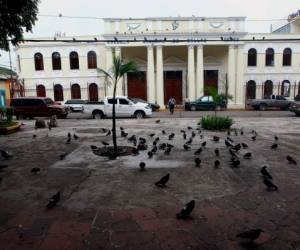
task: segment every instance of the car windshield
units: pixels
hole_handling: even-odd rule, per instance
[[[46,98],[45,101],[46,105],[53,105],[54,103],[50,98]]]

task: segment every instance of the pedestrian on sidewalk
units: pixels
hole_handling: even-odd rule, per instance
[[[168,102],[168,106],[170,111],[171,116],[174,112],[174,109],[176,104],[176,100],[172,97],[171,96]]]

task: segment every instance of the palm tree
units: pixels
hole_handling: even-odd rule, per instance
[[[138,69],[136,63],[132,61],[130,61],[126,63],[122,60],[122,58],[118,56],[114,56],[113,59],[113,63],[111,67],[108,71],[106,71],[102,69],[98,69],[99,72],[104,74],[106,78],[106,83],[113,86],[113,99],[112,120],[112,125],[113,147],[113,157],[116,158],[118,151],[116,135],[116,124],[115,103],[116,89],[119,81],[126,73],[133,72],[137,72]]]

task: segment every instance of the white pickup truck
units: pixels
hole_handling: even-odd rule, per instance
[[[116,101],[115,105],[116,117],[130,117],[141,118],[148,117],[152,115],[152,110],[149,104],[139,102],[135,103],[125,96],[116,96],[115,101]],[[87,103],[83,105],[84,107],[83,112],[90,114],[95,119],[101,119],[107,117],[112,117],[113,97],[109,96],[104,98],[104,102],[94,102]]]

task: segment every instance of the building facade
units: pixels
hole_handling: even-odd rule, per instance
[[[97,68],[109,70],[112,64],[113,55],[121,56],[125,61],[132,60],[138,63],[140,74],[128,74],[118,83],[117,94],[141,98],[151,102],[156,102],[163,108],[171,96],[175,98],[178,105],[183,104],[186,99],[193,100],[207,94],[207,87],[214,87],[221,93],[230,95],[229,108],[245,108],[248,101],[255,98],[268,97],[273,94],[283,95],[290,99],[299,94],[300,72],[300,21],[296,15],[285,25],[271,33],[253,34],[245,32],[245,17],[212,18],[196,17],[122,19],[114,18],[104,19],[105,31],[103,35],[94,37],[57,38],[53,41],[43,42],[27,42],[20,45],[16,50],[19,76],[24,80],[25,96],[48,96],[57,101],[64,101],[68,99],[87,99],[95,101],[112,94],[112,88],[106,84],[106,79]]]

